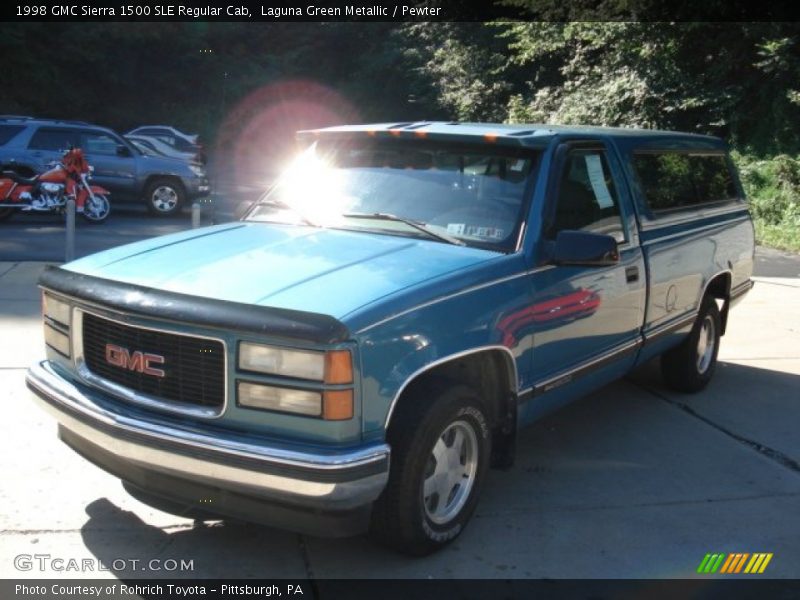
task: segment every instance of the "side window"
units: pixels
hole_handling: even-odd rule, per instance
[[[193,150],[193,145],[187,141],[182,138],[176,137],[172,138],[173,142],[172,144],[177,150],[185,152],[189,152]]]
[[[618,197],[604,151],[597,149],[574,149],[569,151],[560,177],[554,215],[552,224],[548,229],[547,238],[554,239],[560,230],[582,230],[614,236],[619,242],[623,242],[625,238],[619,207]]]
[[[24,129],[24,126],[6,125],[0,125],[0,146],[3,146],[11,140],[19,133]]]
[[[738,195],[729,166],[723,154],[695,154],[672,152],[634,154],[633,165],[649,208],[655,212],[692,207],[698,205],[735,199]]]
[[[40,128],[32,137],[28,147],[33,150],[56,151],[64,151],[68,149],[72,146],[78,146],[78,136],[76,131],[71,130],[44,128]]]
[[[172,135],[160,133],[153,137],[155,137],[172,148],[182,151],[186,148],[186,143]]]
[[[82,147],[87,154],[113,156],[117,156],[117,147],[120,143],[114,138],[106,133],[98,132],[82,132]]]

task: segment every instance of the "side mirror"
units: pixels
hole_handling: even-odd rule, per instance
[[[119,146],[118,144],[116,151],[116,155],[119,157],[130,157],[132,154],[130,150],[127,146],[120,144]]]
[[[619,256],[616,239],[612,236],[577,230],[563,230],[558,233],[553,254],[553,262],[558,265],[605,266],[613,265],[619,263]]]

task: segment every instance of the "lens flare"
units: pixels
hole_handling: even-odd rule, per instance
[[[266,187],[276,179],[288,160],[298,149],[295,135],[298,130],[324,127],[338,124],[359,122],[358,113],[351,103],[334,90],[316,82],[300,80],[273,82],[249,94],[234,107],[224,120],[218,132],[215,156],[222,157],[218,171],[233,179],[237,185],[253,185]]]
[[[342,220],[341,216],[357,199],[347,194],[345,185],[347,180],[343,173],[317,154],[315,144],[297,156],[281,174],[274,192],[282,202],[310,221],[322,225],[332,225]]]

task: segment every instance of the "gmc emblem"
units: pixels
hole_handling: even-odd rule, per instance
[[[105,356],[106,362],[114,366],[161,378],[165,377],[165,371],[161,369],[150,366],[156,364],[164,365],[166,359],[160,355],[136,351],[131,354],[128,349],[110,343],[105,345]]]

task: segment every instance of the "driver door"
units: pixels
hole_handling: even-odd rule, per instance
[[[614,155],[601,141],[567,143],[557,149],[554,170],[555,179],[549,189],[542,235],[545,256],[540,266],[533,271],[531,318],[533,329],[533,365],[534,395],[556,395],[560,390],[579,386],[581,382],[597,383],[606,373],[610,381],[632,366],[639,344],[645,297],[645,271],[641,249],[632,237],[636,232],[627,188]],[[618,242],[619,262],[609,266],[592,266],[554,265],[547,255],[552,250],[558,233],[565,230],[581,230],[613,236]]]

